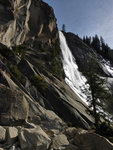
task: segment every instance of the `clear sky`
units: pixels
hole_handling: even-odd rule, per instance
[[[79,35],[81,37],[85,36],[83,35],[93,36],[96,34],[100,35],[104,38],[106,43],[112,48],[113,48],[113,0],[43,0],[53,7],[57,21],[58,27],[60,31],[62,28],[62,24],[65,24],[66,26],[66,31],[68,32],[72,32]]]

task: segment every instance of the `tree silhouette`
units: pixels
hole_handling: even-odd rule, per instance
[[[65,32],[66,32],[66,27],[64,23],[62,26],[62,31]]]
[[[107,89],[104,88],[106,87],[102,86],[105,84],[105,80],[98,75],[97,72],[98,64],[94,61],[96,60],[91,59],[89,63],[89,65],[88,69],[85,74],[87,77],[88,83],[90,86],[89,90],[91,91],[91,95],[92,96],[88,97],[88,101],[93,110],[93,114],[95,121],[95,126],[97,131],[99,127],[99,121],[100,113],[99,115],[100,110],[99,110],[100,108],[104,109],[104,107],[103,102],[110,97],[110,94]]]
[[[95,37],[93,37],[91,45],[99,54],[100,51],[100,41],[98,35],[95,35]]]

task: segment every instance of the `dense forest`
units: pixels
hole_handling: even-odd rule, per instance
[[[90,36],[91,37],[85,36],[83,38],[83,42],[85,43],[90,47],[96,50],[96,52],[100,54],[106,59],[109,59],[113,64],[113,60],[110,54],[111,49],[105,41],[101,35],[99,39],[99,36],[97,34],[96,35],[92,37]]]

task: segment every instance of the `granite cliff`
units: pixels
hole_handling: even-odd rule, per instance
[[[89,108],[82,100],[65,82],[64,77],[65,75],[63,70],[62,55],[60,47],[58,30],[53,9],[46,3],[40,0],[5,0],[7,1],[0,0],[0,71],[0,149],[3,150],[50,150],[54,149],[59,150],[63,149],[67,150],[86,149],[94,149],[93,140],[97,144],[102,143],[100,147],[96,147],[95,149],[113,149],[113,145],[106,139],[94,133],[89,133],[89,131],[92,127],[94,123],[94,117],[88,113]],[[82,140],[85,136],[86,141]],[[70,125],[76,127],[67,127]],[[83,143],[81,147],[80,143]],[[105,146],[103,148],[103,142]]]

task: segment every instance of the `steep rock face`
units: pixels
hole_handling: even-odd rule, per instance
[[[68,123],[72,123],[73,124],[84,128],[89,129],[91,124],[94,122],[93,117],[88,115],[86,111],[88,108],[77,95],[72,92],[70,88],[66,85],[62,77],[61,51],[59,45],[58,35],[58,31],[56,23],[56,19],[53,12],[53,9],[45,3],[39,0],[29,0],[25,1],[19,0],[20,1],[14,0],[7,4],[2,1],[1,5],[2,7],[1,12],[9,14],[9,20],[5,21],[3,19],[1,22],[0,37],[0,52],[1,56],[0,67],[0,82],[13,90],[18,90],[22,92],[26,99],[29,105],[29,112],[28,116],[30,122],[37,122],[36,117],[41,123],[40,117],[43,123],[43,127],[51,128],[52,126],[55,128],[60,128],[60,123],[62,127],[64,123],[57,117],[59,116]],[[48,115],[42,107],[53,111],[47,111]],[[11,46],[12,50],[6,48]],[[42,111],[38,111],[39,107]],[[24,48],[21,44],[24,43]],[[50,120],[49,122],[45,120]],[[55,113],[51,112],[54,111]],[[15,45],[15,47],[12,46]]]
[[[14,125],[19,124],[17,125],[21,124],[20,125],[26,121],[24,120],[27,120],[29,109],[28,103],[27,102],[25,98],[22,94],[23,93],[21,93],[17,91],[11,90],[7,87],[2,85],[1,83],[0,86],[0,124],[3,125]]]
[[[61,52],[59,45],[58,33],[55,16],[54,17],[53,9],[45,3],[40,0],[12,0],[8,1],[0,0],[0,11],[1,15],[0,22],[0,125],[8,125],[3,127],[4,133],[2,137],[4,143],[0,143],[0,149],[14,149],[23,150],[34,149],[32,150],[41,149],[58,149],[62,150],[65,149],[70,150],[74,149],[79,149],[78,143],[74,143],[74,139],[75,135],[78,131],[75,127],[74,130],[69,131],[67,124],[72,125],[81,128],[90,129],[94,122],[93,117],[87,113],[89,108],[87,106],[81,99],[77,94],[75,94],[65,82],[62,75]],[[81,56],[79,47],[78,56],[78,61],[82,56],[86,61],[85,57],[88,55]],[[67,135],[65,131],[70,132],[71,135]],[[93,150],[96,146],[91,143],[91,144],[93,148]],[[80,136],[80,142],[83,142]],[[90,53],[87,47],[88,54]],[[13,128],[9,126],[16,126]],[[7,48],[11,46],[11,49]]]
[[[17,45],[21,44],[26,41],[34,41],[34,39],[40,41],[52,43],[51,42],[52,39],[54,41],[58,36],[56,22],[56,18],[55,18],[53,13],[53,9],[50,7],[45,3],[39,0],[38,1],[34,0],[33,1],[31,0],[14,0],[16,1],[11,0],[9,3],[8,1],[5,3],[1,1],[0,4],[0,10],[1,14],[0,25],[1,23],[0,30],[0,42],[10,47],[13,45]]]

